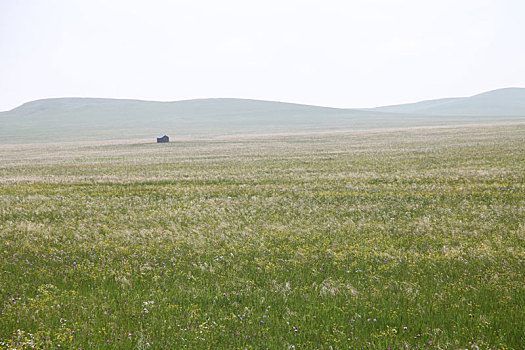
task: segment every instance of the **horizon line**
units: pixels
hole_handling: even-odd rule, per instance
[[[502,90],[519,89],[525,89],[522,87],[503,87],[478,93],[468,96],[462,96],[442,97],[420,100],[413,102],[400,103],[376,106],[374,107],[339,107],[327,106],[304,103],[275,100],[270,100],[253,98],[233,97],[201,97],[176,100],[154,100],[135,98],[100,97],[74,96],[50,97],[46,97],[28,101],[8,110],[0,111],[0,113],[4,113],[13,111],[27,104],[40,101],[51,100],[69,99],[104,100],[133,101],[142,102],[165,103],[173,103],[204,100],[239,100],[287,104],[304,106],[325,108],[343,110],[369,110],[379,108],[398,106],[436,100],[447,99],[468,98],[483,94]]]

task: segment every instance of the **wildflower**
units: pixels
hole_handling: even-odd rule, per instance
[[[404,326],[403,329],[406,330],[409,328],[406,326]]]
[[[392,331],[393,333],[397,333],[397,329],[393,328]]]

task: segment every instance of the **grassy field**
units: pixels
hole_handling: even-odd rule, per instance
[[[197,140],[158,145],[144,142],[29,145],[0,145],[0,348],[128,349],[137,348],[358,349],[436,348],[525,349],[525,124],[510,126],[463,127],[222,140]]]

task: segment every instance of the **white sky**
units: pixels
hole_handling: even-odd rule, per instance
[[[466,96],[493,89],[512,86],[525,87],[525,0],[262,0],[165,0],[0,0],[0,110],[8,110],[28,101],[42,98],[75,96],[171,100],[212,97],[237,97],[284,101],[338,107],[366,107],[453,96]]]

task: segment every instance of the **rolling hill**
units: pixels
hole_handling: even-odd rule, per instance
[[[0,113],[0,143],[48,142],[146,138],[153,138],[157,135],[165,133],[174,138],[188,138],[215,137],[224,135],[290,133],[343,130],[472,123],[514,120],[525,121],[525,89],[503,89],[471,97],[436,100],[404,105],[381,107],[373,109],[342,109],[277,102],[229,98],[203,99],[169,102],[91,98],[59,98],[39,100],[26,103],[10,111]]]
[[[461,98],[449,98],[424,101],[416,103],[388,106],[381,107],[370,109],[375,111],[399,113],[421,114],[426,115],[461,116],[525,116],[525,88],[506,88],[482,93],[474,96]]]

